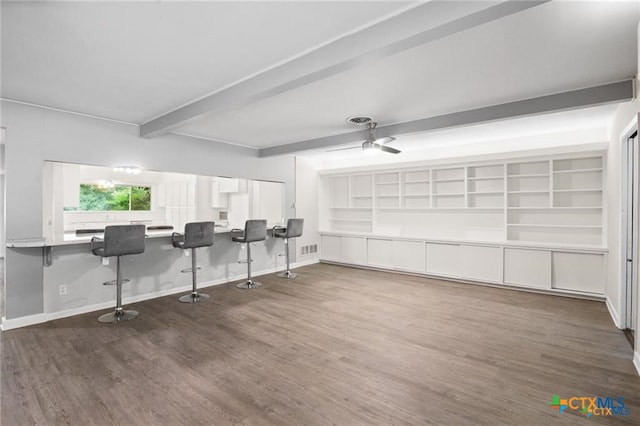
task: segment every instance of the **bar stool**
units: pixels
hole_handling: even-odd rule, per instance
[[[290,271],[289,242],[289,238],[296,238],[301,236],[303,232],[303,227],[304,219],[299,218],[287,219],[287,227],[275,226],[273,229],[273,236],[275,237],[284,239],[286,263],[286,271],[277,275],[279,277],[290,279],[296,278],[299,275]]]
[[[102,323],[113,323],[121,321],[130,320],[137,316],[138,312],[134,310],[124,310],[122,306],[122,284],[130,281],[122,278],[121,257],[123,256],[143,253],[145,249],[145,225],[116,225],[114,226],[106,226],[104,232],[104,238],[92,237],[91,242],[91,249],[94,255],[104,257],[117,256],[117,265],[116,280],[106,282],[102,285],[116,285],[116,307],[114,312],[101,315],[97,320]]]
[[[184,234],[176,233],[172,233],[172,241],[173,247],[184,249],[191,249],[191,257],[192,267],[180,271],[184,273],[192,272],[192,290],[191,294],[182,296],[178,300],[184,303],[191,303],[200,302],[209,299],[209,295],[197,292],[197,270],[202,269],[196,265],[196,248],[203,247],[212,246],[214,242],[214,232],[215,226],[214,222],[194,222],[186,224]]]
[[[250,243],[265,240],[266,238],[266,220],[247,220],[245,223],[245,227],[244,231],[240,229],[235,228],[231,230],[231,234],[233,242],[246,243],[247,247],[247,260],[248,278],[246,282],[237,284],[236,287],[243,289],[250,289],[259,288],[261,284],[252,280],[251,273],[251,264],[252,260],[251,258]],[[235,237],[233,233],[243,233]]]

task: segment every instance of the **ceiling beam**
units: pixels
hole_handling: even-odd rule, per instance
[[[405,134],[420,133],[450,128],[548,113],[564,111],[632,100],[635,94],[633,79],[592,87],[490,106],[395,124],[376,127],[376,137],[396,136]],[[289,154],[309,150],[328,148],[363,141],[368,133],[361,131],[356,131],[338,135],[308,140],[260,149],[260,157],[266,157]]]
[[[140,137],[149,138],[165,134],[207,114],[259,101],[363,65],[371,61],[392,55],[522,11],[550,1],[546,0],[522,1],[508,0],[496,4],[491,2],[426,2],[376,24],[338,39],[313,51],[260,73],[142,124],[140,128]],[[422,28],[421,32],[416,33],[416,28]]]

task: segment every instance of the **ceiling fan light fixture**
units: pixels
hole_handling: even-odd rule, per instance
[[[376,155],[382,152],[381,151],[379,147],[379,146],[375,144],[371,141],[367,141],[363,142],[362,147],[364,154],[368,156],[371,155]]]

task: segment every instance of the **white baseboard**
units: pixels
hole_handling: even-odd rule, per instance
[[[638,373],[639,376],[640,374],[640,352],[636,351],[634,353],[633,363]]]
[[[42,313],[11,319],[7,319],[4,317],[2,317],[2,324],[0,324],[0,330],[4,331],[12,329],[24,327],[36,324],[43,323],[48,321],[47,314]]]
[[[606,301],[606,306],[615,325],[618,329],[622,329],[625,328],[621,326],[622,322],[620,317],[617,311],[610,301],[611,300],[607,297],[605,303]]]
[[[11,319],[2,318],[2,322],[0,325],[0,330],[5,331],[9,330],[47,322],[53,320],[79,315],[111,308],[114,306],[114,301],[104,302],[56,312],[48,313],[43,313]],[[191,292],[192,285],[186,285],[156,292],[128,297],[123,299],[123,305],[134,303],[180,293]],[[204,288],[241,280],[245,278],[245,274],[226,277],[221,279],[200,283],[198,284],[198,288]],[[318,263],[319,259],[314,259],[306,261],[294,263],[290,265],[291,269]],[[254,272],[253,271],[252,276],[260,276],[282,271],[285,268],[280,268],[276,271],[270,269]]]

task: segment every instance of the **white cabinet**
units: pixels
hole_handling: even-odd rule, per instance
[[[372,238],[367,238],[367,265],[377,267],[405,271],[425,273],[425,244],[421,241],[410,241]]]
[[[426,265],[425,252],[425,244],[421,241],[407,241],[398,240],[393,241],[392,256],[387,251],[387,256],[392,257],[394,268],[400,270],[424,273]]]
[[[605,254],[601,252],[538,247],[522,247],[499,244],[469,244],[439,241],[399,239],[382,236],[322,234],[322,260],[435,276],[497,284],[504,284],[542,290],[563,292],[570,291],[592,295],[604,295]]]
[[[217,177],[216,179],[219,184],[219,192],[224,193],[232,193],[239,192],[239,179]]]
[[[460,277],[481,281],[498,283],[502,282],[502,249],[499,247],[493,247],[469,245],[460,245],[458,262],[460,266]]]
[[[330,235],[322,235],[321,242],[321,259],[329,261],[341,262],[350,264],[361,265],[367,265],[366,256],[366,239],[362,237],[335,236]]]
[[[323,260],[334,261],[338,262],[341,261],[341,241],[342,237],[338,236],[328,235],[321,235],[321,257]]]
[[[212,208],[228,208],[228,193],[222,193],[220,190],[220,183],[215,180],[211,180],[211,200],[210,204]]]
[[[455,244],[431,243],[426,243],[426,271],[428,274],[448,276],[460,276],[459,245]]]
[[[553,288],[558,289],[600,294],[604,294],[604,255],[600,254],[560,252],[554,252],[552,258],[552,266]]]
[[[359,237],[342,237],[341,246],[341,258],[343,262],[348,263],[360,265],[366,265],[366,260],[365,255],[366,251],[365,242],[365,238]]]
[[[544,289],[551,289],[551,252],[543,250],[534,250],[514,248],[505,248],[504,253],[504,282],[507,284],[519,285]]]
[[[367,264],[370,266],[390,269],[394,268],[394,240],[386,239],[368,238],[367,241]]]

